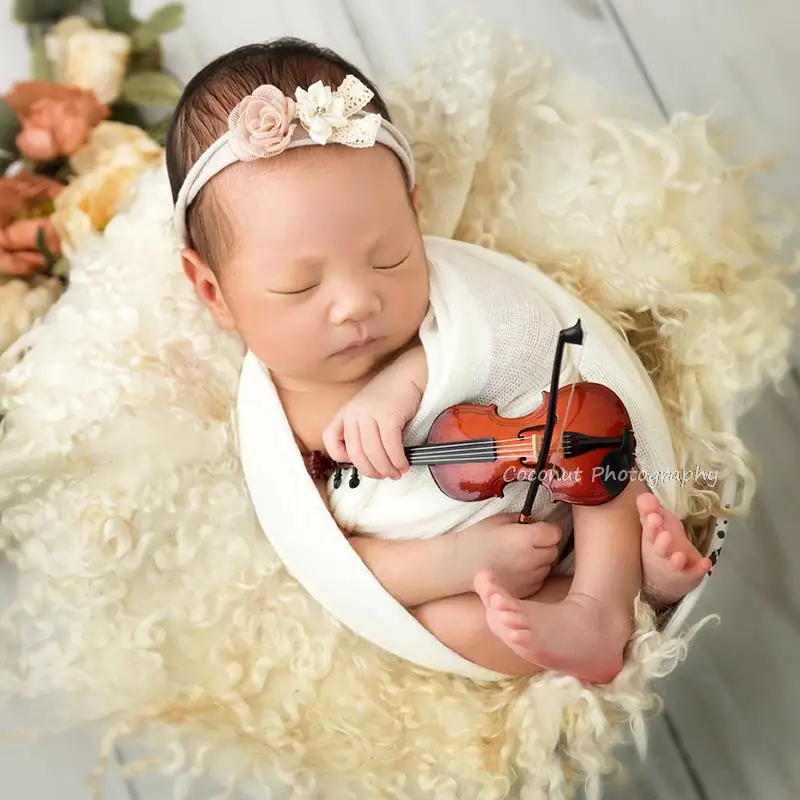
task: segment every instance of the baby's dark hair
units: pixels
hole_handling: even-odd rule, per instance
[[[338,86],[347,74],[352,74],[373,91],[374,95],[366,110],[378,113],[391,123],[389,111],[373,83],[356,67],[331,50],[297,38],[285,37],[263,43],[256,43],[240,47],[215,59],[194,76],[186,86],[175,110],[166,140],[166,162],[174,203],[187,173],[203,152],[226,131],[229,113],[240,100],[263,84],[273,84],[287,96],[294,97],[296,87],[306,88],[318,80],[333,87]],[[217,274],[221,265],[221,254],[233,246],[231,225],[215,197],[213,182],[203,188],[186,213],[188,242]]]

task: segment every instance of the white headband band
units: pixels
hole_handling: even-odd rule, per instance
[[[414,162],[410,145],[402,132],[378,114],[368,114],[362,111],[375,94],[353,75],[347,75],[336,91],[318,81],[305,90],[297,88],[294,101],[272,85],[262,85],[238,104],[229,115],[229,130],[212,144],[200,157],[186,176],[176,201],[173,218],[175,230],[182,244],[186,243],[186,211],[204,185],[223,169],[236,162],[272,157],[288,149],[303,146],[336,143],[352,147],[371,147],[377,142],[391,149],[399,158],[406,174],[409,190],[415,185]]]

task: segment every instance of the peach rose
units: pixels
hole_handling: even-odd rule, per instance
[[[47,248],[55,255],[60,255],[60,242],[50,219],[54,201],[64,188],[62,184],[48,178],[23,171],[11,177],[0,178],[0,274],[22,276],[38,271],[46,265],[45,257],[37,250],[37,236],[42,230]]]
[[[19,117],[22,128],[16,139],[17,146],[23,155],[36,161],[49,161],[62,156],[69,156],[84,144],[93,128],[110,114],[110,109],[91,92],[74,86],[64,86],[44,81],[29,81],[15,84],[5,95],[5,100]]]
[[[235,134],[230,144],[234,152],[242,161],[276,155],[284,150],[290,142],[296,126],[292,121],[295,117],[296,103],[273,85],[264,85],[257,88],[254,93],[243,99],[233,110],[229,116],[229,128]]]

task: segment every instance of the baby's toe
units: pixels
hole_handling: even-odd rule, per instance
[[[654,542],[657,536],[663,529],[663,519],[660,513],[650,513],[642,519],[643,534],[648,542]]]
[[[503,624],[511,630],[523,630],[530,627],[529,621],[522,613],[513,611],[505,611],[502,616]]]
[[[671,534],[663,530],[655,539],[653,543],[653,549],[658,556],[666,557],[671,553],[672,543],[672,538]]]
[[[643,518],[652,513],[658,513],[661,509],[661,504],[655,496],[649,493],[643,493],[636,498],[637,507],[641,517]]]
[[[670,566],[679,571],[684,569],[687,564],[687,558],[685,554],[681,552],[675,552],[670,556],[669,560]]]
[[[516,600],[505,592],[494,592],[490,599],[490,606],[498,611],[513,614],[519,613],[519,606]]]
[[[701,575],[711,570],[713,565],[712,560],[706,557],[703,557],[698,559],[691,567],[691,571],[695,574]]]
[[[533,642],[531,630],[514,630],[509,632],[508,637],[509,642],[519,647],[530,647]]]
[[[495,586],[492,573],[487,569],[482,569],[476,575],[473,581],[473,587],[475,591],[480,597],[484,604],[488,606],[492,595],[495,593]]]

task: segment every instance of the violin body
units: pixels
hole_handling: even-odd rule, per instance
[[[446,409],[435,419],[426,444],[405,449],[411,464],[426,464],[438,488],[449,497],[464,501],[479,501],[502,496],[508,483],[533,480],[544,434],[551,394],[544,391],[542,405],[530,414],[514,418],[504,418],[498,414],[497,407],[463,404]],[[635,442],[628,413],[616,394],[602,384],[584,382],[559,388],[555,400],[555,425],[552,436],[553,444],[539,478],[541,485],[547,488],[552,500],[581,505],[600,505],[615,497],[627,486],[634,461]]]

